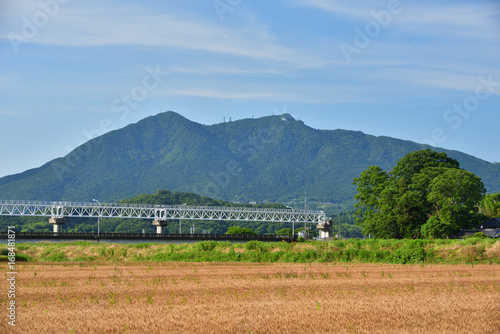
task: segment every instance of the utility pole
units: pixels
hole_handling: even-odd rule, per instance
[[[340,233],[341,229],[340,220],[340,216],[338,216],[338,239],[339,239],[341,238]]]
[[[304,197],[305,201],[304,199],[305,203],[305,209],[307,212],[307,190],[305,190],[305,199]]]
[[[307,190],[305,190],[305,211],[307,211]],[[305,227],[305,231],[307,230],[307,223],[305,220],[305,226],[304,229]],[[306,233],[307,233],[307,232],[304,232]]]

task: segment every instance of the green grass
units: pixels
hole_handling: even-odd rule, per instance
[[[500,241],[491,239],[472,238],[464,240],[383,240],[379,239],[365,240],[340,240],[328,242],[312,241],[292,244],[286,243],[267,243],[256,241],[245,243],[238,243],[207,241],[188,244],[164,244],[152,243],[130,244],[100,244],[88,242],[23,244],[23,249],[18,255],[19,261],[48,262],[108,262],[131,261],[174,262],[220,262],[285,263],[323,263],[334,262],[414,264],[423,263],[463,264],[487,263],[496,264],[500,263]],[[0,256],[3,261],[5,256]]]

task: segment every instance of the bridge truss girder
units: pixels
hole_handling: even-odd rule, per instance
[[[117,218],[132,219],[187,220],[214,221],[236,221],[298,223],[311,223],[315,224],[325,222],[326,218],[324,211],[307,211],[274,209],[252,208],[216,207],[178,206],[152,205],[127,204],[121,203],[106,204],[75,202],[46,202],[24,201],[12,201],[0,200],[0,216],[32,216],[58,218]]]

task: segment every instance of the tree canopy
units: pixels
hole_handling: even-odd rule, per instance
[[[292,236],[292,229],[290,228],[284,228],[279,230],[275,233],[278,235],[281,235]]]
[[[250,228],[245,228],[237,226],[232,226],[231,228],[230,226],[225,234],[257,234]]]
[[[490,218],[495,218],[500,217],[500,193],[495,193],[497,194],[486,194],[483,200],[480,205],[480,213],[481,213]]]
[[[373,235],[380,238],[415,238],[419,237],[436,238],[447,237],[456,233],[462,228],[467,228],[477,224],[483,217],[478,214],[478,204],[483,198],[486,190],[480,178],[473,174],[460,168],[459,162],[449,157],[444,153],[439,153],[429,149],[413,152],[400,159],[394,168],[388,172],[377,166],[371,166],[366,170],[362,172],[359,178],[354,179],[354,184],[358,186],[355,198],[358,202],[355,206],[357,210],[358,222],[363,228],[363,233]]]

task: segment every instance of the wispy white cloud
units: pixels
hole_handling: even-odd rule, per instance
[[[18,111],[6,110],[0,109],[0,115],[3,116],[9,116],[22,117],[29,116],[29,113],[25,112]]]
[[[188,96],[205,98],[228,99],[253,99],[266,100],[279,101],[288,100],[294,97],[291,95],[267,92],[259,92],[227,91],[212,89],[191,89],[187,88],[185,89],[169,91],[167,94],[177,96]]]
[[[473,45],[465,42],[447,39],[415,41],[417,37],[410,39],[391,38],[388,38],[384,35],[379,38],[372,41],[369,47],[362,50],[360,54],[356,56],[355,60],[350,64],[349,68],[383,67],[386,68],[413,68],[417,67],[425,70],[432,69],[437,69],[449,72],[475,75],[488,73],[495,69],[498,62],[496,55],[500,50],[500,44],[497,46],[487,42],[479,42]],[[485,48],[491,50],[491,53],[484,52]],[[497,49],[497,53],[492,51]],[[481,62],[476,60],[481,58]]]
[[[412,4],[412,8],[402,13],[397,19],[397,28],[423,36],[434,38],[438,37],[445,38],[455,41],[459,38],[465,43],[474,43],[480,40],[495,40],[500,41],[500,35],[498,34],[500,18],[500,7],[498,3],[488,3],[480,2],[474,5],[468,4],[442,4],[437,2],[430,4]]]
[[[495,83],[500,81],[500,72],[497,71],[496,75],[488,73],[481,75],[457,73],[453,73],[442,70],[404,69],[390,69],[370,75],[372,78],[376,78],[398,82],[414,86],[435,89],[442,89],[474,93],[476,88],[481,84],[480,78],[487,79],[491,74]],[[493,93],[493,95],[500,95],[500,89],[496,89]]]
[[[367,14],[366,8],[374,8],[374,1],[370,2],[363,0],[359,0],[355,2],[351,1],[342,0],[338,1],[322,0],[300,0],[297,2],[299,6],[312,7],[318,8],[324,10],[338,14],[347,15],[358,18],[365,18],[369,17],[369,11]]]
[[[283,70],[272,68],[249,68],[224,67],[220,66],[216,67],[212,66],[204,66],[200,64],[195,64],[191,67],[174,67],[168,68],[168,72],[174,74],[184,74],[207,75],[281,75],[286,74],[291,72],[288,70]]]
[[[3,19],[19,19],[23,17],[32,17],[35,13],[40,11],[41,9],[40,5],[35,1],[11,2],[13,1],[0,1],[0,10],[1,8],[0,17]]]
[[[412,24],[456,27],[481,29],[494,23],[500,14],[500,8],[498,3],[477,3],[473,5],[469,4],[444,4],[437,2],[430,4],[414,4],[409,12],[402,16],[403,23]]]
[[[496,56],[500,51],[500,4],[496,2],[455,3],[400,1],[402,11],[391,18],[391,23],[382,29],[380,34],[370,39],[369,45],[359,50],[359,54],[354,54],[348,67],[344,68],[338,64],[325,62],[325,67],[360,78],[369,75],[375,70],[377,76],[387,82],[399,83],[404,82],[414,85],[465,91],[469,91],[471,82],[474,83],[479,75],[488,75],[497,64]],[[372,12],[387,9],[389,1],[361,1],[295,0],[296,5],[317,8],[336,15],[344,20],[351,20],[346,24],[353,27],[346,33],[332,34],[333,43],[347,43],[353,45],[356,34],[354,28],[364,29],[366,23],[374,19]],[[346,65],[345,56],[338,46],[335,55],[339,61]]]
[[[266,27],[254,22],[239,29],[211,22],[198,17],[188,17],[180,15],[170,14],[152,13],[141,7],[134,8],[122,6],[105,5],[101,3],[97,8],[86,4],[79,6],[72,4],[66,8],[62,8],[50,24],[37,36],[31,42],[41,44],[75,46],[79,47],[121,45],[139,45],[157,47],[183,48],[244,57],[277,61],[286,61],[302,66],[307,66],[314,62],[302,54],[276,43]],[[4,28],[0,33],[0,38],[8,39],[8,33]],[[33,12],[36,8],[31,6],[27,8],[23,8],[22,12]],[[17,13],[22,10],[18,8]]]
[[[153,94],[159,97],[172,96],[176,97],[181,96],[187,96],[201,98],[205,98],[250,101],[273,101],[302,103],[315,104],[334,104],[355,102],[357,103],[374,101],[374,99],[359,93],[363,88],[357,86],[341,84],[332,84],[326,85],[306,83],[300,84],[267,84],[262,82],[258,84],[248,84],[245,88],[238,84],[234,87],[221,85],[215,85],[215,87],[209,87],[201,83],[197,85],[199,87],[188,87],[181,84],[181,88],[168,88],[154,92]]]
[[[497,28],[500,17],[500,5],[496,2],[481,2],[473,4],[466,4],[431,2],[420,3],[407,1],[400,1],[399,9],[397,14],[392,15],[391,22],[397,21],[397,29],[415,29],[423,31],[432,32],[434,35],[439,34],[447,33],[448,29],[453,29],[454,34],[462,34],[471,36],[476,33],[475,37],[480,38],[485,37],[476,34],[478,30],[483,31],[489,31],[488,35],[495,33],[489,30],[493,26]],[[389,1],[371,1],[363,0],[355,1],[341,0],[337,1],[323,0],[298,0],[298,6],[313,7],[354,19],[370,20],[374,20],[373,13],[382,10],[387,10]]]

